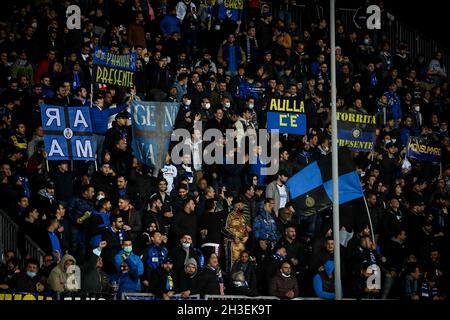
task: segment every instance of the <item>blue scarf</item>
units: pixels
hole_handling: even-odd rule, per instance
[[[52,247],[52,251],[58,251],[60,255],[61,258],[62,256],[62,252],[59,241],[57,235],[53,232],[48,231],[48,234],[51,241]]]

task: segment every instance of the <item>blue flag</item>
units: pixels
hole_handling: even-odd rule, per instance
[[[132,149],[135,156],[141,163],[150,167],[156,172],[163,166],[166,155],[169,149],[170,139],[179,107],[179,103],[161,102],[132,101],[131,106],[133,137]]]
[[[55,106],[43,104],[41,107],[41,114],[42,124],[44,131],[44,142],[48,160],[95,160],[96,148],[96,143],[92,136],[92,126],[90,116],[89,107],[85,106],[71,106],[67,107],[59,106]]]

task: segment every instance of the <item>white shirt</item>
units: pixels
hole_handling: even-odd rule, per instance
[[[280,196],[280,199],[279,208],[284,208],[287,202],[288,196],[285,185],[279,186],[278,184],[276,185]]]
[[[171,194],[169,193],[172,191],[175,177],[177,176],[177,168],[172,164],[165,164],[163,168],[160,170],[163,172],[163,176],[167,181],[168,185],[167,186],[167,193]]]

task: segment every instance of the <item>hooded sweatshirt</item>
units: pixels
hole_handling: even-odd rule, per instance
[[[315,292],[318,297],[324,299],[335,299],[334,284],[334,279],[333,275],[334,267],[334,260],[328,260],[324,265],[325,270],[320,272],[314,276],[313,283]]]
[[[74,257],[66,253],[62,258],[60,263],[51,270],[48,280],[48,284],[53,291],[57,292],[72,291],[67,288],[68,279],[71,274],[67,273],[64,269],[65,261],[72,260],[76,266],[76,261]],[[78,283],[78,287],[82,284]]]

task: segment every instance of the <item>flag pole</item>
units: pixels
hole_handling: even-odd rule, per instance
[[[371,218],[370,213],[367,202],[367,201],[365,196],[363,197],[367,213],[369,221],[370,228],[371,230],[371,234],[373,242],[375,245],[376,247],[376,241]]]
[[[330,34],[331,56],[331,98],[332,106],[331,104],[332,111],[331,115],[332,133],[331,147],[332,149],[332,177],[333,185],[332,183],[333,203],[333,234],[335,250],[334,251],[334,261],[335,267],[334,271],[335,279],[335,300],[342,300],[341,276],[340,255],[340,244],[339,233],[340,229],[339,216],[339,194],[338,171],[338,145],[337,132],[336,87],[336,54],[335,31],[335,0],[330,0]]]

